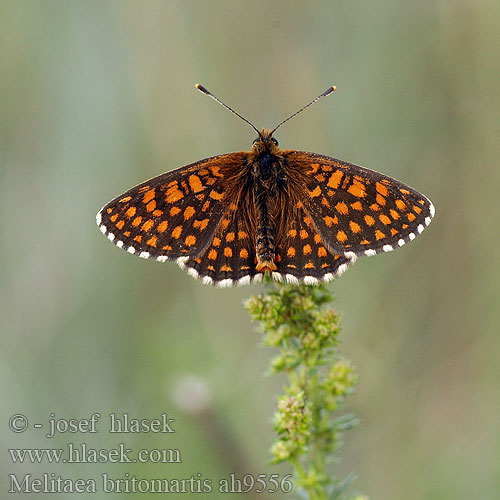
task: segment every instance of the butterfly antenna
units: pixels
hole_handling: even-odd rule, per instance
[[[198,90],[207,95],[213,99],[221,105],[230,111],[248,124],[256,131],[260,138],[261,134],[257,128],[248,120],[242,116],[230,107],[224,103],[213,94],[210,91],[200,84],[195,84],[195,86]]]
[[[327,96],[329,95],[336,90],[336,86],[332,86],[329,88],[324,92],[306,105],[290,116],[281,122],[272,130],[270,134],[272,135],[275,131],[285,123],[315,103],[322,98]]]

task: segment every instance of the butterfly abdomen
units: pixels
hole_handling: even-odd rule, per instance
[[[269,193],[262,185],[258,184],[255,187],[255,209],[257,221],[256,236],[256,254],[257,258],[256,271],[272,271],[276,270],[276,266],[274,262],[276,249],[275,245],[274,228],[270,211]]]
[[[255,242],[257,263],[256,264],[256,270],[260,272],[267,271],[274,271],[278,268],[275,263],[276,249],[275,234],[276,230],[275,223],[276,216],[273,212],[275,205],[274,201],[278,195],[278,192],[281,188],[280,184],[283,176],[281,158],[267,149],[254,158],[252,171],[253,175],[253,199],[255,204],[256,224]]]

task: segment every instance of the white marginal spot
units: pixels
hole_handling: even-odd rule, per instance
[[[107,238],[111,241],[113,241],[115,239],[115,235],[113,233],[109,233],[107,236]]]
[[[150,253],[148,252],[141,252],[139,255],[139,257],[146,259],[150,257]]]
[[[414,233],[410,233],[408,236],[409,240],[411,241],[415,239],[416,237]]]
[[[372,249],[367,249],[369,250],[365,250],[364,253],[367,256],[372,256],[376,255],[377,252],[376,251]]]
[[[188,275],[189,275],[196,279],[199,275],[198,271],[196,269],[188,267],[186,271],[187,271]]]
[[[115,243],[117,247],[122,248],[123,246],[123,241],[119,240]]]
[[[305,276],[303,277],[303,281],[305,284],[312,285],[316,284],[320,281],[318,279],[312,276]]]
[[[99,228],[102,233],[105,234],[107,231],[107,229],[105,225],[101,225]]]
[[[398,242],[398,244],[400,247],[404,245],[405,243],[404,239],[399,239]]]
[[[393,247],[390,245],[384,245],[382,248],[382,249],[384,252],[388,252],[393,251]]]
[[[419,224],[417,228],[418,232],[421,233],[423,232],[424,228],[425,227],[421,224]]]
[[[332,273],[327,273],[321,278],[325,281],[330,281],[334,279],[335,277],[336,276]]]
[[[340,265],[338,269],[337,270],[337,274],[340,275],[344,273],[347,270],[348,266],[345,262],[344,264]]]
[[[233,280],[229,279],[226,279],[216,282],[216,286],[221,288],[230,287],[234,284]]]
[[[127,249],[127,252],[131,254],[135,254],[136,252],[135,248],[131,246]]]
[[[356,253],[349,251],[348,252],[344,252],[344,255],[347,259],[355,261],[357,257]]]
[[[159,262],[162,262],[163,263],[167,261],[169,257],[161,255],[163,256],[159,256],[155,259]]]
[[[432,219],[430,217],[426,217],[424,221],[425,225],[428,226],[430,224]]]
[[[190,259],[187,257],[180,257],[176,259],[176,263],[178,264],[181,269],[185,269],[185,262]]]
[[[299,281],[296,276],[295,276],[291,274],[287,274],[285,275],[285,279],[288,283],[292,283],[295,284],[299,283]]]
[[[256,274],[253,278],[253,282],[255,283],[259,283],[262,282],[263,278],[263,274],[262,273],[258,273],[260,274]]]
[[[272,272],[272,278],[277,281],[283,281],[283,275],[280,273],[276,272]]]
[[[205,284],[211,284],[213,283],[213,279],[209,276],[204,276],[202,279],[202,283]]]
[[[433,204],[431,202],[430,205],[429,210],[432,218],[434,217],[435,213],[435,208]]]
[[[250,284],[251,280],[251,276],[250,275],[246,275],[238,280],[238,285],[245,285]]]
[[[102,220],[101,211],[99,211],[96,216],[96,222],[99,227],[100,225]]]

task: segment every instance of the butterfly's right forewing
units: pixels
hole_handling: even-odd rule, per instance
[[[196,256],[203,252],[211,242],[225,213],[230,207],[238,188],[238,176],[247,157],[247,152],[237,152],[210,158],[201,161],[158,176],[135,187],[105,205],[97,215],[97,221],[102,232],[119,247],[145,258],[155,258],[159,260],[174,260],[184,257]]]

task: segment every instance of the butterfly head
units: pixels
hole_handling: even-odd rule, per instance
[[[272,136],[273,131],[264,128],[259,132],[259,136],[253,141],[252,148],[252,153],[259,155],[265,153],[273,155],[277,155],[280,151],[277,140]]]

